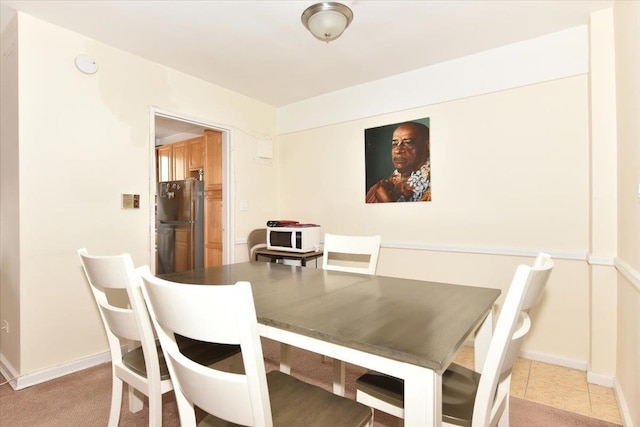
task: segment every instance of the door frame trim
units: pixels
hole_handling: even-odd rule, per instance
[[[233,184],[231,178],[233,174],[233,130],[228,126],[160,108],[155,106],[149,106],[149,119],[150,123],[149,130],[149,171],[150,175],[149,184],[149,210],[150,226],[149,231],[150,269],[155,272],[155,203],[156,187],[155,176],[156,172],[155,155],[156,142],[155,117],[162,117],[205,127],[222,133],[223,193],[223,249],[222,260],[223,264],[230,264],[234,262],[234,219],[232,214],[233,197]]]

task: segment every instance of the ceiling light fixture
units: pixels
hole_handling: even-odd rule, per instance
[[[327,43],[338,38],[349,25],[353,18],[353,13],[350,8],[340,3],[334,2],[320,2],[309,7],[302,13],[301,20],[305,27],[317,38]]]

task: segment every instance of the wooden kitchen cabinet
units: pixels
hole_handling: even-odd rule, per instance
[[[205,222],[205,247],[204,262],[206,267],[222,265],[223,243],[223,230],[222,213],[223,209],[222,152],[222,132],[206,130],[204,134],[204,164],[203,170],[204,174]]]
[[[188,160],[188,168],[189,172],[198,171],[203,168],[204,164],[204,137],[199,137],[185,141],[187,146]]]
[[[199,170],[203,168],[204,147],[204,136],[159,146],[156,148],[157,156],[157,181],[159,182],[185,179],[189,177],[199,179]]]
[[[173,176],[172,180],[183,180],[187,177],[189,173],[187,165],[188,158],[187,147],[186,142],[176,142],[178,143],[169,144],[172,146],[173,154]]]
[[[162,182],[172,180],[174,175],[173,172],[173,148],[169,143],[168,145],[164,145],[156,147],[157,159],[157,181]]]
[[[204,267],[223,265],[223,170],[222,133],[217,131],[205,130],[202,136],[156,147],[157,161],[157,178],[158,182],[184,179],[189,177],[204,180]],[[191,255],[188,250],[191,244],[187,239],[187,235],[181,235],[176,230],[175,241],[175,271],[181,271],[189,265]]]

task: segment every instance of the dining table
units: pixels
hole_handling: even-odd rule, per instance
[[[290,373],[289,346],[305,349],[334,359],[334,392],[344,395],[344,363],[349,363],[403,379],[405,390],[405,426],[441,426],[442,396],[442,374],[452,362],[457,352],[469,338],[474,338],[476,370],[481,370],[492,334],[493,305],[500,294],[500,289],[376,275],[366,275],[253,261],[160,275],[163,279],[183,283],[206,285],[229,285],[243,280],[251,283],[260,335],[282,343],[280,370]]]

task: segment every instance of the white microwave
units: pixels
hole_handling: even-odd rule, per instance
[[[318,251],[320,247],[320,226],[295,226],[293,227],[267,227],[267,249],[282,251],[304,253]]]

